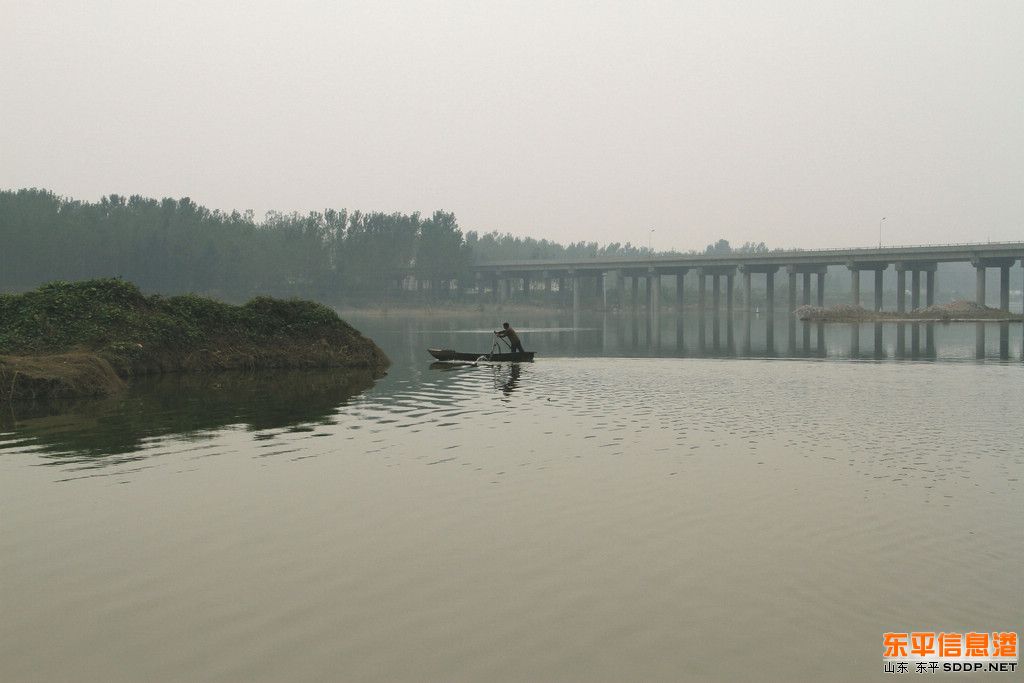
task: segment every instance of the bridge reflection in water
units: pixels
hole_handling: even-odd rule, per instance
[[[1024,360],[1024,324],[1002,322],[978,323],[805,323],[788,314],[776,315],[739,312],[733,315],[717,314],[712,310],[703,315],[696,312],[652,317],[646,314],[614,313],[574,316],[572,328],[558,331],[556,339],[547,340],[535,333],[531,335],[530,345],[543,350],[547,346],[574,355],[735,358],[821,358],[883,360]]]

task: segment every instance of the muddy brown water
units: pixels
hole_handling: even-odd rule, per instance
[[[1020,326],[985,325],[980,343],[975,326],[884,327],[877,347],[874,326],[805,326],[759,319],[713,324],[666,319],[653,332],[645,319],[593,317],[573,322],[541,314],[513,323],[539,358],[534,364],[432,367],[426,347],[487,348],[493,321],[371,318],[351,321],[380,343],[395,363],[382,380],[325,373],[230,375],[140,381],[119,398],[16,409],[0,423],[0,681],[632,680],[862,680],[881,676],[883,631],[1020,631],[1024,611],[1023,444],[1020,418],[1024,387]]]

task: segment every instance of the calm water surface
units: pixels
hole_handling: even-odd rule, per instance
[[[1021,408],[1024,398],[1021,326],[809,326],[741,317],[731,321],[594,317],[574,321],[540,315],[514,323],[539,361],[524,365],[431,366],[427,345],[486,351],[496,320],[349,318],[387,350],[396,364],[382,381],[328,372],[166,378],[137,383],[125,397],[57,406],[19,406],[0,420],[0,681],[609,680],[858,680],[882,678],[881,633],[894,630],[1021,631],[1024,612],[1024,506]]]

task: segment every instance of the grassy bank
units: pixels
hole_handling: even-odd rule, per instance
[[[381,376],[390,362],[384,352],[328,308],[312,302],[258,297],[239,307],[193,295],[169,297],[143,295],[135,285],[117,278],[76,282],[52,282],[24,294],[0,296],[0,401],[22,398],[112,393],[131,376],[169,372],[238,369],[340,367],[367,370]]]

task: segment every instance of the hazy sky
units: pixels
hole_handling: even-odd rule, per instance
[[[716,238],[803,247],[877,244],[879,219],[885,215],[884,243],[1024,240],[1024,1],[594,2],[225,2],[0,1],[0,188],[41,187],[89,201],[109,193],[189,197],[212,208],[299,211],[329,207],[393,211],[453,210],[464,230],[497,230],[560,240],[646,243],[652,227],[654,248],[700,248]]]

